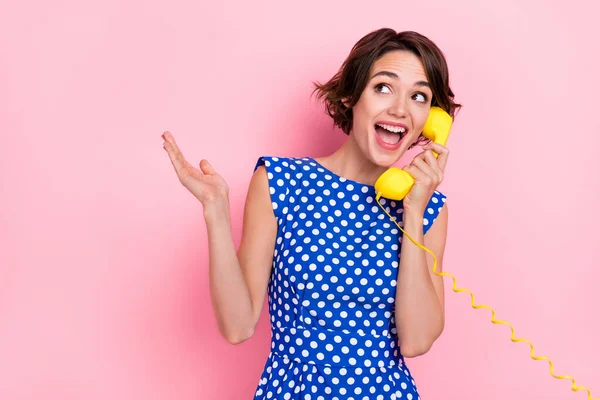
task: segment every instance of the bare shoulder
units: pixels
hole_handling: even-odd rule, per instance
[[[254,172],[251,178],[248,188],[246,202],[246,212],[260,212],[264,218],[268,216],[274,217],[274,216],[271,204],[269,182],[266,167],[261,164]]]
[[[251,179],[248,191],[253,191],[260,190],[268,192],[268,187],[269,185],[267,171],[265,165],[261,165],[256,168],[253,174]]]

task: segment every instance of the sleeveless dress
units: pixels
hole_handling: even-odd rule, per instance
[[[254,170],[264,164],[268,176],[272,207],[278,223],[278,231],[268,291],[268,305],[271,327],[271,348],[253,399],[351,400],[366,399],[420,399],[415,383],[399,349],[394,314],[395,293],[402,233],[377,204],[374,186],[352,181],[335,174],[310,157],[263,157],[259,158]],[[423,231],[427,232],[443,207],[446,197],[437,190],[430,200],[423,219]],[[390,201],[382,197],[378,200],[402,227],[402,202]]]

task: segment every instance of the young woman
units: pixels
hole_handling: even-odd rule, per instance
[[[271,349],[255,394],[255,399],[419,399],[418,390],[403,358],[419,356],[427,352],[444,328],[444,297],[442,280],[432,272],[432,259],[421,249],[406,239],[375,200],[375,180],[411,147],[424,143],[423,150],[404,169],[416,179],[413,187],[402,201],[379,200],[380,204],[394,217],[411,237],[434,252],[441,270],[446,239],[448,212],[445,195],[437,191],[448,159],[448,149],[425,139],[421,134],[431,106],[439,106],[452,116],[461,105],[454,102],[445,57],[434,43],[418,33],[379,29],[358,40],[337,74],[328,83],[316,85],[316,91],[336,125],[349,136],[342,146],[327,157],[260,157],[249,185],[240,246],[236,252],[232,237],[227,184],[206,159],[201,161],[198,170],[184,159],[170,132],[163,133],[164,145],[182,184],[202,202],[207,227],[210,257],[209,268],[211,296],[220,331],[230,343],[240,343],[252,336],[267,293],[272,332]]]

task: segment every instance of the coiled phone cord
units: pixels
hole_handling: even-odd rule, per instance
[[[464,292],[469,293],[471,300],[471,304],[472,308],[477,309],[485,308],[490,310],[492,314],[491,322],[495,324],[501,324],[510,327],[511,331],[511,341],[528,343],[531,349],[530,356],[533,360],[544,360],[548,361],[550,368],[550,374],[557,379],[571,379],[571,389],[575,392],[583,390],[588,393],[588,400],[600,400],[600,398],[593,399],[591,391],[587,388],[583,386],[576,386],[576,383],[573,377],[566,375],[555,375],[552,362],[549,358],[542,356],[536,356],[534,350],[534,346],[529,340],[522,338],[515,338],[513,326],[506,321],[496,319],[496,312],[489,306],[482,304],[479,305],[475,304],[474,294],[469,290],[465,288],[457,288],[456,278],[451,274],[447,272],[437,272],[437,259],[431,250],[416,242],[411,236],[406,233],[400,225],[396,222],[396,218],[392,217],[382,205],[379,200],[379,196],[377,196],[377,202],[382,209],[396,225],[415,245],[429,253],[433,258],[433,273],[438,276],[442,277],[447,276],[452,278],[453,282],[453,291],[457,293]]]

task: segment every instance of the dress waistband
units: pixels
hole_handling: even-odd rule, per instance
[[[396,338],[392,336],[379,336],[346,331],[337,331],[311,327],[271,327],[272,334],[271,343],[271,352],[286,357],[298,362],[323,365],[334,367],[389,367],[403,364],[403,359]]]

